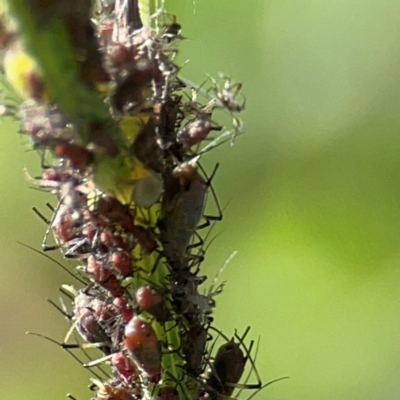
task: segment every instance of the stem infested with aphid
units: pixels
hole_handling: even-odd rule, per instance
[[[222,214],[212,217],[203,214],[209,191],[216,198],[211,182],[217,168],[207,177],[199,162],[202,156],[225,140],[234,139],[243,129],[239,115],[245,104],[237,100],[242,86],[222,76],[222,84],[212,78],[208,88],[197,88],[178,76],[179,69],[173,62],[181,36],[176,17],[167,14],[162,4],[150,15],[148,1],[101,0],[93,4],[88,0],[8,0],[15,25],[2,25],[1,33],[7,32],[2,44],[4,77],[23,98],[18,109],[10,107],[22,123],[22,131],[41,155],[43,172],[39,179],[28,180],[55,195],[58,201],[50,221],[37,212],[48,225],[43,246],[44,251],[59,249],[65,258],[76,260],[78,287],[66,290],[72,302],[69,312],[64,305],[58,308],[71,325],[62,346],[70,352],[75,348],[97,348],[103,353],[98,359],[85,362],[83,367],[92,368],[106,363],[112,368],[108,379],[93,378],[94,399],[112,400],[155,399],[159,400],[216,399],[229,398],[236,388],[262,389],[261,381],[255,385],[239,384],[247,363],[256,371],[249,350],[238,335],[220,346],[214,358],[211,332],[220,332],[213,327],[212,309],[216,305],[213,296],[221,292],[222,285],[213,291],[215,281],[207,294],[200,294],[199,287],[207,278],[198,275],[205,251],[200,228],[222,218]],[[225,129],[213,121],[213,111],[221,109],[229,115],[232,126]],[[80,339],[78,344],[67,344],[68,339],[78,333]],[[47,243],[50,231],[55,236],[56,246]],[[198,94],[206,98],[205,104],[198,101]]]

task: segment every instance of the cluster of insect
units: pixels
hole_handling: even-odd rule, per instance
[[[15,115],[21,122],[21,132],[28,137],[41,156],[43,170],[40,177],[33,178],[26,172],[29,182],[56,195],[57,203],[53,206],[48,204],[53,217],[47,218],[41,210],[33,209],[48,225],[43,245],[43,251],[58,249],[71,264],[68,270],[76,281],[75,285],[63,285],[61,289],[71,306],[53,304],[69,320],[70,328],[61,345],[93,373],[91,388],[95,391],[92,400],[123,400],[146,399],[169,400],[230,398],[243,389],[256,389],[251,396],[262,388],[251,354],[254,342],[244,343],[247,332],[228,337],[213,327],[212,309],[215,305],[214,296],[222,291],[222,285],[202,294],[199,287],[207,278],[200,275],[200,266],[205,256],[204,229],[222,218],[220,211],[213,217],[204,214],[207,195],[211,194],[219,208],[211,182],[217,168],[208,176],[199,163],[202,156],[222,142],[231,141],[243,130],[238,114],[245,108],[240,86],[224,76],[216,80],[211,78],[200,88],[179,77],[180,70],[174,63],[178,42],[184,38],[175,17],[166,13],[163,6],[144,23],[136,1],[102,0],[87,10],[87,19],[82,19],[83,2],[79,2],[79,21],[74,20],[73,10],[54,7],[55,12],[66,13],[72,43],[81,53],[78,75],[82,85],[98,91],[120,133],[117,137],[111,125],[98,120],[83,122],[49,99],[44,78],[33,66],[22,76],[28,97],[14,109],[10,102],[4,112]],[[21,46],[21,37],[2,26],[0,34],[5,70],[8,61],[16,58]],[[228,116],[231,126],[226,130],[213,121],[213,113],[219,109]],[[108,160],[122,160],[129,168],[129,174],[120,173],[116,164]],[[254,383],[243,378],[246,367]],[[36,1],[35,14],[40,12],[40,1]],[[50,232],[54,235],[55,243],[50,243]],[[86,140],[82,140],[81,130],[85,130]],[[89,358],[82,362],[82,353]]]

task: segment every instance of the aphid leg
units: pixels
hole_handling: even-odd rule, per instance
[[[211,221],[221,221],[223,217],[222,211],[217,197],[214,189],[211,183],[212,183],[213,178],[214,178],[219,166],[219,163],[217,163],[214,168],[209,178],[207,178],[206,184],[209,188],[213,197],[217,210],[218,214],[217,216],[203,215],[203,217],[206,221],[202,224],[198,226],[197,225],[197,229],[202,229],[211,225]],[[204,170],[201,166],[202,165],[198,164],[200,169],[201,169],[205,176],[206,176],[206,174]]]

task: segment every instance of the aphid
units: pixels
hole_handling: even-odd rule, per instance
[[[263,387],[254,362],[250,354],[253,344],[252,340],[248,348],[243,341],[250,328],[249,326],[240,338],[235,332],[235,338],[239,340],[237,344],[233,338],[220,346],[211,365],[211,367],[206,379],[206,384],[214,393],[216,399],[220,399],[231,396],[235,388],[248,389],[255,389],[259,390]],[[238,383],[244,373],[245,367],[247,361],[249,361],[257,379],[257,384],[240,384]],[[223,333],[217,331],[219,335]],[[245,353],[242,351],[241,347],[244,349]],[[221,335],[226,339],[225,335]]]
[[[240,345],[233,341],[229,341],[219,347],[219,348],[212,364],[211,373],[209,374],[206,382],[209,387],[219,394],[225,396],[229,397],[232,393],[235,387],[234,385],[238,383],[244,371],[246,362],[246,358],[240,348]]]
[[[79,315],[76,315],[77,321],[76,327],[81,336],[89,343],[104,343],[100,348],[105,355],[110,354],[111,350],[111,344],[109,338],[104,329],[99,323],[94,312],[88,308],[83,310]]]
[[[177,264],[181,266],[186,254],[186,250],[202,216],[207,192],[210,186],[210,182],[216,171],[215,169],[209,180],[205,181],[191,164],[185,163],[175,168],[170,175],[166,177],[165,192],[162,200],[161,209],[160,237],[166,257],[172,265]],[[221,219],[221,217],[206,217],[209,219]]]
[[[241,91],[242,85],[241,83],[232,83],[231,79],[222,75],[221,78],[224,78],[224,83],[221,89],[214,78],[210,77],[210,79],[213,84],[211,88],[214,92],[223,107],[230,112],[238,113],[244,110],[245,106],[245,99],[242,104],[237,103],[236,99]]]
[[[124,290],[119,279],[116,276],[105,264],[105,260],[97,259],[94,255],[90,255],[87,261],[86,272],[93,278],[94,282],[101,286],[110,292],[111,296],[116,297],[122,297],[124,293]]]
[[[139,287],[135,294],[135,298],[138,305],[141,309],[147,312],[155,318],[159,323],[163,323],[167,321],[170,317],[170,313],[166,308],[162,294],[153,287],[149,285]]]
[[[124,277],[128,277],[132,275],[132,259],[131,255],[127,252],[122,250],[116,250],[111,254],[110,259],[111,266],[112,266],[114,270]]]
[[[113,305],[113,306],[116,311],[116,313],[122,317],[124,323],[128,322],[133,318],[134,312],[130,307],[129,309],[127,302],[124,298],[120,297],[114,298]]]
[[[177,143],[187,148],[191,147],[198,144],[207,138],[208,134],[213,130],[219,131],[223,129],[220,127],[213,127],[211,121],[206,118],[200,118],[190,122],[186,125],[183,128],[177,135]]]
[[[121,377],[125,383],[129,384],[132,382],[132,378],[137,375],[137,370],[133,363],[123,353],[119,352],[113,354],[111,360],[111,364],[117,373],[119,377]]]
[[[161,372],[161,354],[160,345],[155,332],[149,323],[135,316],[126,324],[125,329],[124,344],[130,355],[137,366],[147,374],[150,378],[157,377]]]
[[[204,371],[205,364],[203,361],[207,339],[208,337],[207,330],[204,326],[200,325],[192,325],[189,329],[184,336],[185,339],[183,344],[182,349],[186,363],[185,367],[188,373],[196,377],[200,375]]]
[[[110,354],[111,348],[110,338],[106,332],[105,326],[107,321],[111,320],[113,316],[102,301],[94,297],[86,295],[82,290],[74,299],[74,308],[73,312],[75,321],[74,325],[81,336],[87,343],[102,343],[104,344],[100,347],[104,354]],[[66,342],[68,337],[68,333],[64,341]]]

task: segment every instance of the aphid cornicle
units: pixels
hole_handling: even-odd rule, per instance
[[[143,370],[150,378],[157,377],[161,372],[161,352],[160,345],[155,332],[149,323],[135,316],[126,324],[125,329],[124,342],[125,346],[133,360],[139,369]]]

